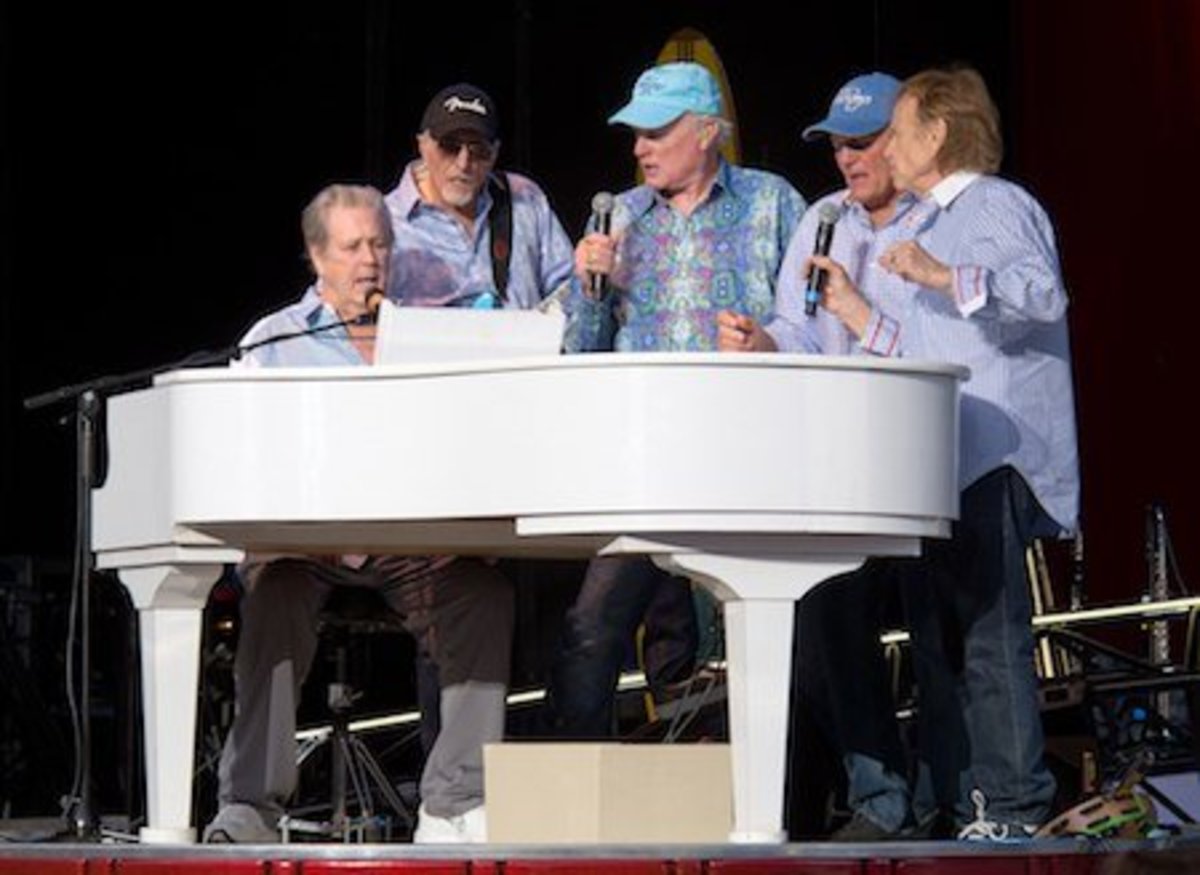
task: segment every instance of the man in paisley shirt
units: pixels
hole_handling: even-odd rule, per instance
[[[406,166],[396,187],[387,194],[386,201],[395,233],[387,295],[404,306],[442,306],[484,308],[532,308],[572,277],[571,243],[540,185],[522,174],[495,170],[500,148],[497,109],[490,95],[468,82],[445,87],[431,99],[420,122],[417,143],[418,157]],[[506,210],[510,220],[506,270],[498,274],[494,265],[496,214]]]
[[[718,315],[725,312],[763,320],[773,311],[777,277],[786,247],[806,206],[802,197],[779,175],[727,164],[719,150],[733,129],[723,113],[719,85],[702,65],[685,62],[655,66],[638,77],[630,101],[608,121],[632,129],[633,152],[646,183],[617,195],[610,234],[593,228],[575,248],[575,285],[569,305],[572,326],[569,351],[716,351]],[[553,694],[562,732],[572,736],[601,737],[610,734],[615,683],[627,641],[652,602],[658,622],[645,656],[652,691],[689,676],[694,668],[697,633],[689,583],[660,570],[648,558],[603,557],[591,561],[579,597],[566,616],[563,654],[553,678]],[[592,277],[606,276],[604,294],[591,295]]]

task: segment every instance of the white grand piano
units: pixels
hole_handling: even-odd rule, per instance
[[[108,479],[94,494],[93,541],[98,568],[116,569],[140,613],[148,819],[143,842],[195,841],[190,807],[202,609],[224,563],[237,562],[246,550],[572,556],[637,552],[704,585],[724,602],[734,793],[734,841],[781,842],[793,602],[811,586],[874,555],[914,555],[923,536],[945,536],[957,511],[958,386],[966,371],[943,364],[791,355],[605,354],[450,365],[304,369],[184,370],[159,377],[153,387],[110,399],[107,419]]]

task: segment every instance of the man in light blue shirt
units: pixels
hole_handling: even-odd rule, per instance
[[[877,72],[854,77],[838,90],[825,118],[804,130],[806,140],[827,139],[846,187],[823,198],[807,210],[785,254],[774,312],[761,327],[747,316],[722,318],[719,339],[722,350],[787,350],[851,355],[890,354],[899,335],[885,329],[910,306],[912,292],[907,283],[879,267],[878,258],[889,246],[913,235],[912,211],[917,197],[896,190],[884,155],[893,105],[901,82],[889,75]],[[831,834],[834,841],[877,841],[898,838],[910,819],[906,756],[899,737],[889,675],[879,641],[888,601],[899,601],[892,563],[871,560],[862,570],[842,576],[810,591],[797,605],[793,734],[810,718],[841,757],[847,776],[847,801],[853,818]],[[829,255],[855,278],[855,293],[839,298],[826,297],[814,316],[805,314],[806,265],[823,213],[838,217]],[[799,749],[789,770],[794,781],[807,780],[806,750]]]
[[[512,584],[483,560],[450,556],[339,556],[315,557],[251,555],[239,572],[247,588],[241,604],[242,625],[235,665],[235,714],[220,761],[220,810],[204,831],[205,842],[277,842],[277,824],[296,785],[295,712],[298,694],[316,652],[318,615],[338,585],[377,588],[417,640],[420,652],[437,666],[441,691],[440,729],[429,752],[421,778],[422,799],[414,841],[437,843],[483,841],[487,835],[483,801],[482,746],[503,737],[513,620]],[[259,320],[242,339],[242,348],[253,347],[236,365],[244,367],[369,365],[374,359],[374,326],[366,319],[372,298],[387,291],[394,236],[382,195],[371,187],[331,185],[317,195],[303,213],[302,225],[306,249],[317,280],[299,301]]]
[[[1044,763],[1024,554],[1034,536],[1067,534],[1078,524],[1079,479],[1065,293],[1050,223],[1042,207],[1020,187],[994,176],[1002,152],[998,114],[982,80],[973,70],[928,71],[906,81],[897,99],[885,153],[896,185],[922,198],[913,211],[918,226],[913,239],[894,243],[878,259],[882,269],[912,285],[911,305],[904,312],[881,317],[881,334],[895,337],[890,354],[954,362],[972,369],[962,392],[959,468],[962,492],[960,518],[949,541],[930,541],[903,584],[920,692],[920,766],[915,808],[936,804],[951,811],[964,839],[1017,839],[1030,836],[1050,813],[1056,784]],[[853,276],[832,258],[815,256],[810,261],[830,272],[824,299],[841,299],[858,294]]]

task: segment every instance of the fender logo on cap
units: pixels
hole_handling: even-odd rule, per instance
[[[483,116],[487,116],[487,111],[481,100],[477,98],[468,101],[453,95],[445,100],[443,104],[446,111],[451,113],[462,110],[473,112]]]

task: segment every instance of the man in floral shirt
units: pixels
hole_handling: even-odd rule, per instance
[[[569,351],[716,351],[719,313],[748,317],[757,325],[773,312],[777,277],[786,247],[806,206],[802,197],[780,175],[728,165],[719,150],[733,128],[723,114],[719,87],[707,69],[695,63],[672,63],[650,68],[637,79],[630,102],[608,121],[629,127],[634,135],[633,153],[646,182],[617,196],[609,234],[594,228],[575,249],[576,282],[570,305]],[[652,691],[689,676],[694,666],[697,633],[689,583],[660,570],[644,557],[601,557],[591,562],[579,597],[567,616],[563,657],[554,675],[554,697],[562,731],[575,736],[604,736],[610,733],[615,683],[626,643],[652,601],[661,627],[649,630],[646,661]],[[598,276],[604,277],[602,294],[592,294]]]

